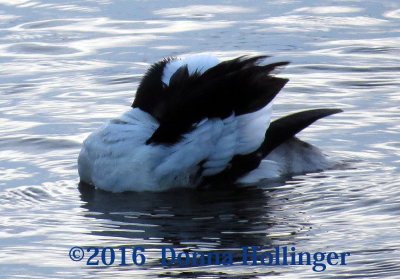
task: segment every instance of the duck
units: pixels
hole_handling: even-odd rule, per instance
[[[319,119],[341,112],[339,108],[319,108],[292,113],[277,119],[272,120],[272,107],[274,99],[289,80],[277,76],[277,72],[290,62],[264,63],[268,56],[241,56],[228,60],[220,61],[216,56],[200,54],[181,59],[173,57],[165,58],[151,65],[139,83],[134,100],[129,110],[120,116],[110,120],[92,133],[84,141],[78,159],[78,170],[81,182],[103,190],[113,192],[136,191],[164,191],[177,188],[193,188],[214,187],[258,183],[266,179],[274,179],[292,174],[321,171],[332,167],[332,161],[316,147],[299,139],[296,134]]]

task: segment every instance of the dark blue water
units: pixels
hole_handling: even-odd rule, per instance
[[[218,3],[206,1],[192,5],[184,1],[55,1],[0,1],[0,270],[3,278],[155,278],[159,277],[196,278],[326,278],[389,278],[400,277],[400,186],[400,32],[400,4],[396,0],[378,1],[222,1]],[[289,60],[292,64],[280,74],[291,80],[276,100],[274,117],[304,109],[322,107],[341,107],[345,112],[320,121],[300,134],[300,138],[316,145],[343,164],[335,170],[298,176],[256,187],[208,191],[173,191],[165,193],[144,193],[112,194],[78,186],[77,158],[83,139],[103,122],[129,109],[142,74],[151,63],[168,56],[185,56],[196,53],[211,53],[222,59],[243,55],[263,54],[271,55],[270,61]],[[241,247],[256,246],[271,252],[276,245],[294,247],[298,251],[351,253],[346,266],[331,266],[319,273],[313,271],[311,266],[244,266],[240,264]],[[147,262],[141,266],[87,266],[85,261],[74,262],[67,256],[72,246],[121,248],[143,246]],[[160,266],[160,247],[175,247],[178,251],[232,252],[234,264],[226,266],[180,267],[176,265],[167,268]]]

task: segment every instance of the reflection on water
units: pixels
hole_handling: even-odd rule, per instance
[[[256,245],[267,246],[271,245],[271,240],[266,236],[274,221],[270,216],[270,207],[268,203],[269,198],[261,189],[236,188],[228,190],[195,190],[174,191],[163,193],[126,193],[111,195],[107,192],[81,187],[81,199],[86,202],[82,207],[88,209],[87,216],[94,218],[105,219],[120,224],[118,228],[106,228],[100,231],[93,231],[94,234],[140,239],[146,241],[153,239],[159,239],[161,244],[169,244],[175,247],[186,247],[188,243],[195,248],[202,247],[221,249],[228,247],[240,247],[248,245]],[[233,238],[225,238],[227,234],[236,236]]]
[[[289,209],[281,212],[274,203],[270,203],[270,198],[275,194],[256,187],[234,187],[230,189],[206,190],[173,190],[163,193],[120,193],[111,195],[107,192],[93,189],[90,185],[80,184],[79,189],[83,203],[82,208],[86,209],[84,216],[90,219],[95,219],[98,225],[89,233],[94,236],[112,238],[115,249],[126,246],[128,242],[130,247],[140,246],[146,249],[147,264],[145,268],[160,266],[161,247],[172,247],[177,251],[223,252],[228,251],[233,254],[233,262],[241,266],[243,258],[242,247],[256,246],[264,250],[273,250],[274,246],[294,245],[295,239],[303,237],[310,229],[310,225],[299,213]],[[245,266],[243,273],[238,278],[255,272],[251,269],[247,271]],[[235,271],[224,267],[223,273],[230,274]],[[277,190],[282,184],[276,184]],[[178,271],[181,275],[187,271]]]
[[[0,1],[0,221],[1,266],[4,277],[11,278],[21,276],[59,278],[153,277],[261,278],[270,275],[280,278],[322,278],[306,266],[278,267],[242,266],[195,268],[160,268],[157,250],[163,246],[206,251],[231,251],[239,259],[240,247],[255,245],[267,250],[276,245],[294,245],[297,251],[321,251],[352,252],[347,266],[332,266],[323,273],[324,277],[346,277],[355,278],[400,276],[398,218],[400,213],[399,138],[400,39],[398,35],[400,7],[396,1],[318,1],[270,1],[249,4],[243,1],[210,4],[206,1],[193,5],[185,2],[88,0],[82,2],[26,0]],[[344,167],[319,173],[295,176],[285,181],[261,184],[256,187],[197,191],[189,190],[160,193],[135,193],[112,194],[78,185],[76,160],[82,140],[99,125],[129,108],[141,77],[148,65],[164,57],[188,55],[194,53],[211,53],[223,59],[245,54],[271,54],[270,61],[289,60],[292,64],[281,73],[291,80],[276,100],[274,117],[307,108],[340,107],[345,113],[320,121],[300,134],[301,138],[316,145],[340,162],[345,162]],[[72,246],[124,247],[140,245],[149,249],[149,264],[141,267],[87,267],[84,262],[72,262],[67,255]]]

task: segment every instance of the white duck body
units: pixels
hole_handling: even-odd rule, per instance
[[[191,125],[190,129],[181,134],[179,139],[172,143],[167,139],[165,143],[155,137],[155,142],[150,142],[160,127],[160,121],[150,113],[139,107],[132,108],[118,118],[111,120],[94,132],[84,141],[82,149],[78,159],[78,168],[81,181],[101,189],[114,192],[131,191],[161,191],[178,187],[196,187],[203,184],[205,179],[216,177],[221,181],[223,173],[227,171],[234,162],[234,158],[254,153],[264,144],[267,130],[271,122],[272,100],[260,109],[247,113],[236,114],[235,110],[227,117],[205,117]],[[316,148],[301,143],[293,138],[282,142],[268,154],[265,160],[257,162],[258,167],[238,177],[239,182],[252,183],[265,178],[275,178],[288,173],[320,170],[329,167],[330,163]],[[189,75],[200,75],[219,64],[219,60],[212,56],[202,56],[193,56],[183,60],[167,60],[164,66],[162,76],[163,86],[169,86],[169,82],[182,67],[187,67]]]

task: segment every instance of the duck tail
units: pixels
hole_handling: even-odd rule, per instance
[[[291,138],[314,122],[324,117],[341,112],[341,109],[333,108],[327,109],[316,109],[298,112],[278,119],[272,122],[267,130],[265,135],[265,139],[259,150],[261,151],[264,157],[268,155],[274,149],[287,140]]]

